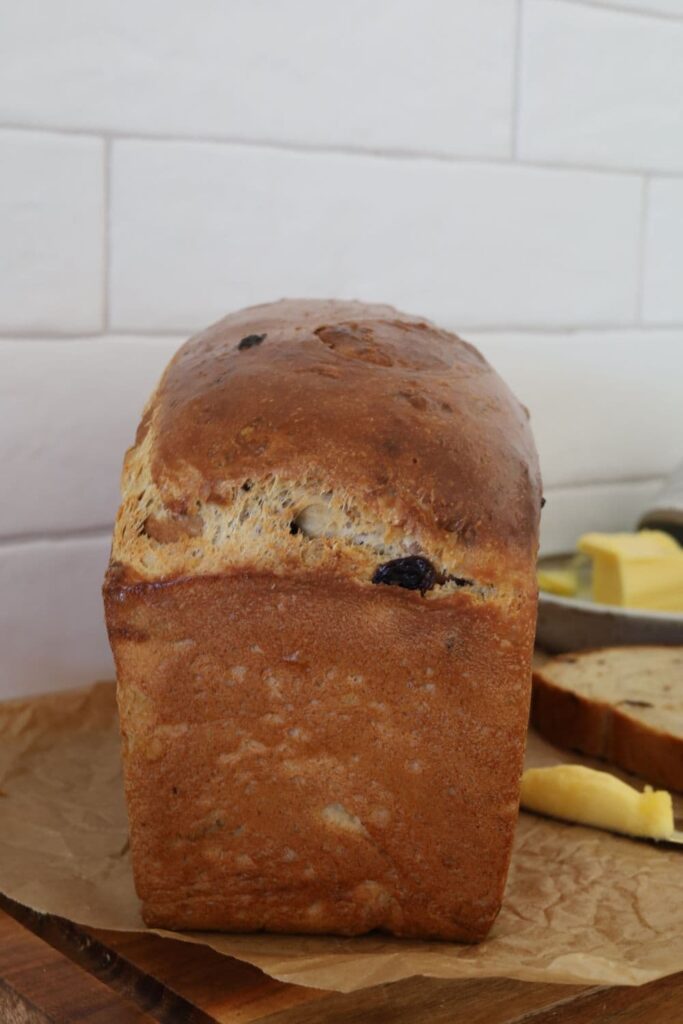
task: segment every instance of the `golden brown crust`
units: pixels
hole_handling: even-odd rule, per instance
[[[107,592],[107,620],[117,662],[126,783],[136,881],[147,923],[168,927],[356,933],[379,927],[395,934],[477,941],[485,935],[500,906],[516,818],[529,694],[529,668],[534,626],[534,603],[524,599],[507,615],[496,603],[477,602],[460,593],[438,602],[423,601],[418,592],[362,585],[317,575],[274,583],[271,577],[245,574],[118,588],[113,581]]]
[[[272,472],[297,478],[308,465],[322,466],[329,481],[388,505],[404,504],[406,518],[425,519],[430,528],[455,533],[467,544],[500,549],[518,546],[526,553],[534,547],[540,488],[532,439],[525,412],[478,352],[455,336],[422,321],[406,318],[387,307],[368,307],[353,303],[288,301],[250,309],[227,318],[186,344],[173,360],[158,392],[158,440],[153,456],[153,475],[158,482],[182,475],[188,465],[196,469],[209,493],[216,490],[229,465],[232,476],[246,479]],[[262,343],[240,352],[239,341],[248,336],[263,336]]]
[[[106,618],[116,662],[135,879],[148,923],[178,928],[356,933],[379,927],[395,934],[477,941],[485,935],[500,906],[516,817],[530,686],[530,663],[536,611],[535,559],[540,502],[538,466],[525,412],[478,353],[455,336],[386,307],[300,300],[252,308],[227,318],[179,350],[150,401],[124,468],[123,495],[105,587]],[[379,565],[403,556],[428,557],[438,584],[426,593],[372,583]]]
[[[683,792],[683,738],[652,728],[628,715],[612,704],[588,698],[556,684],[551,679],[553,660],[547,666],[533,673],[533,688],[531,722],[540,734],[559,747],[577,751],[608,762],[651,783]],[[560,660],[575,659],[588,652],[578,652],[571,655],[561,656]]]
[[[144,417],[124,478],[124,493],[153,495],[167,514],[180,517],[197,513],[200,504],[228,510],[245,499],[240,487],[271,488],[273,482],[338,499],[371,534],[381,528],[407,539],[446,568],[495,584],[501,557],[509,580],[516,570],[525,575],[536,548],[541,493],[537,459],[526,412],[480,354],[457,336],[387,307],[328,301],[283,301],[234,313],[184,345],[171,362]],[[192,552],[203,547],[188,542],[180,554],[168,547],[162,560],[141,556],[121,527],[133,515],[129,504],[115,534],[114,556],[128,567],[131,577],[153,578],[228,568],[205,556],[193,563]],[[277,560],[301,560],[288,539]],[[153,535],[142,530],[147,554],[157,555]],[[351,558],[346,570],[351,577],[362,572]]]

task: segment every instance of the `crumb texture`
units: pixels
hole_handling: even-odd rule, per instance
[[[559,746],[580,751],[605,760],[652,783],[683,792],[683,647],[627,646],[562,655],[548,661],[534,676],[532,721],[541,733]]]
[[[613,706],[623,714],[649,726],[679,737],[683,743],[683,647],[625,647],[591,651],[584,653],[559,656],[547,665],[540,674],[553,684],[588,700]]]

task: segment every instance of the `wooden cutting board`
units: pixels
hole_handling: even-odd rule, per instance
[[[450,1024],[461,1021],[473,1024],[586,1024],[605,1021],[621,1024],[683,1024],[683,972],[636,989],[529,984],[501,979],[478,981],[449,981],[415,978],[346,995],[280,983],[255,968],[202,947],[140,934],[106,932],[79,927],[55,917],[40,915],[0,896],[0,1021],[4,1024],[142,1024],[147,1021],[168,1024],[256,1024],[353,1024],[358,1021],[373,1024]]]

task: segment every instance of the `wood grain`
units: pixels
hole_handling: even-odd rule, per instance
[[[679,973],[640,987],[616,987],[579,995],[572,1001],[534,1018],[534,1024],[614,1024],[683,1024],[683,974]]]
[[[203,1010],[221,1024],[254,1024],[265,1021],[270,1023],[333,1024],[344,1021],[434,1022],[453,1022],[455,1012],[464,1014],[469,1024],[503,1024],[582,992],[594,990],[574,986],[532,985],[501,979],[468,982],[423,978],[414,978],[349,994],[333,993],[284,984],[269,978],[253,967],[222,956],[208,949],[142,935],[95,932],[100,940]]]
[[[125,962],[159,983],[205,1013],[213,1021],[228,1021],[232,1024],[252,1024],[284,1010],[297,1009],[307,1003],[316,1003],[329,993],[320,990],[285,984],[269,977],[257,968],[232,958],[223,956],[206,947],[199,947],[173,940],[139,934],[92,930],[90,934]]]
[[[40,914],[0,895],[0,920],[11,916],[28,930],[27,935],[33,933],[36,942],[54,949],[107,986],[151,1015],[150,1019],[168,1024],[183,1020],[183,1024],[212,1024],[213,1019],[132,962],[118,956],[115,949],[103,945],[86,929],[58,917]],[[4,976],[4,963],[0,958],[0,979]]]
[[[79,927],[55,917],[40,915],[0,896],[0,1023],[5,1024],[110,1024],[121,1021],[173,1024],[338,1024],[451,1024],[462,1021],[472,1024],[604,1024],[683,1024],[683,973],[636,989],[529,984],[503,979],[460,981],[414,978],[349,994],[329,992],[277,982],[256,968],[210,950],[150,935],[112,932]]]
[[[77,1024],[86,1021],[90,1024],[152,1024],[153,1020],[131,1001],[124,998],[35,935],[7,914],[0,913],[0,1020],[5,1024]]]

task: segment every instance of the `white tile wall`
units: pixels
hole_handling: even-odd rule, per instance
[[[661,487],[661,481],[655,479],[642,481],[623,481],[579,487],[551,489],[547,492],[547,502],[542,515],[542,523],[540,553],[544,555],[564,554],[575,550],[577,540],[587,529],[610,532],[636,529],[644,509],[649,507]]]
[[[115,142],[112,169],[112,238],[111,313],[114,328],[186,329],[218,317],[226,310],[281,295],[330,295],[384,300],[462,325],[537,325],[628,322],[634,316],[642,190],[637,178],[592,173],[325,154],[306,154],[210,144]]]
[[[112,660],[108,649],[100,592],[110,548],[109,536],[35,542],[14,546],[0,545],[0,636],[3,640],[0,655],[0,699],[20,693],[33,693],[70,688],[113,675]]]
[[[12,481],[12,500],[0,502],[0,538],[111,526],[118,503],[120,471],[125,450],[132,443],[142,408],[180,340],[127,337],[123,338],[89,338],[59,342],[52,340],[5,340],[0,343],[0,408],[12,430],[0,432],[0,463],[4,478]]]
[[[665,15],[683,19],[683,0],[583,0],[585,3],[611,7],[620,11],[631,11],[651,15]],[[582,0],[576,0],[576,2],[582,2]]]
[[[149,390],[182,336],[237,306],[290,294],[354,296],[387,300],[455,327],[478,343],[531,409],[546,481],[543,549],[569,548],[584,527],[629,528],[681,453],[683,390],[683,0],[347,0],[346,4],[269,0],[69,0],[0,1],[0,694],[73,685],[111,672],[99,595],[122,458]]]
[[[203,0],[199,3],[174,2],[170,16],[168,0],[76,0],[63,4],[2,0],[0,7],[0,117],[11,123],[139,133],[287,141],[300,144],[438,151],[451,154],[507,155],[510,147],[516,0],[380,0],[322,4],[317,0]]]
[[[471,335],[473,340],[530,410],[546,489],[566,488],[574,484],[595,484],[616,479],[635,481],[666,476],[683,456],[683,331],[592,332],[549,335]]]
[[[519,154],[525,158],[614,167],[683,172],[683,21],[659,19],[558,0],[526,0],[523,14]]]
[[[643,315],[645,320],[652,323],[681,322],[683,318],[683,178],[653,181],[650,185],[647,206],[648,212],[645,245],[645,275],[643,299]]]
[[[0,330],[73,332],[98,330],[102,326],[104,181],[104,148],[101,140],[0,130]]]

